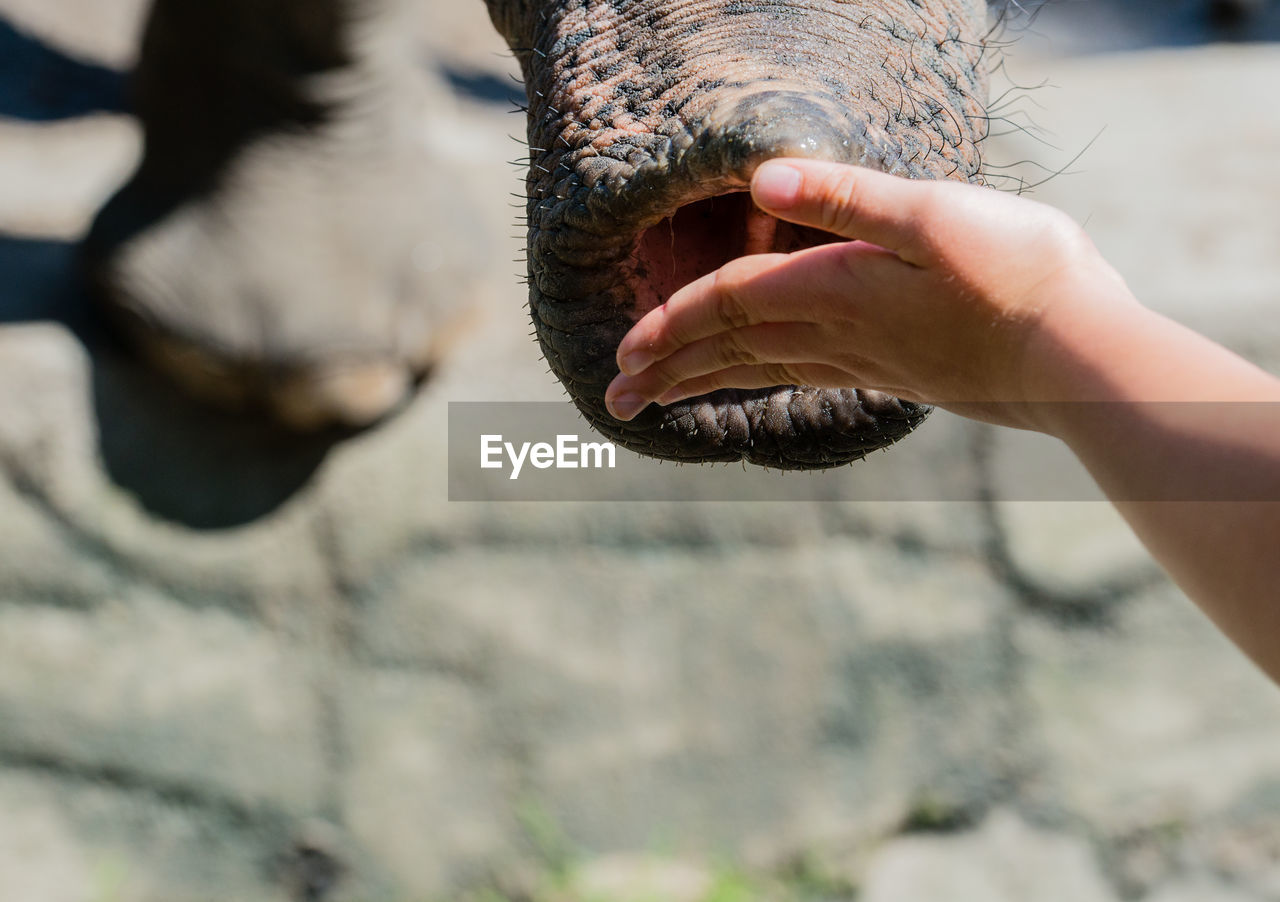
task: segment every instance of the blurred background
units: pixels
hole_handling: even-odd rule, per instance
[[[468,209],[464,230],[446,221],[426,263],[461,239],[481,261],[458,279],[476,322],[408,408],[381,426],[345,440],[288,440],[186,402],[93,327],[71,271],[75,245],[99,205],[133,168],[141,145],[125,91],[143,0],[0,0],[0,899],[28,902],[515,900],[857,900],[861,902],[1266,902],[1280,899],[1280,696],[1158,572],[1107,505],[1005,498],[999,475],[1052,446],[938,414],[900,448],[859,465],[927,476],[943,460],[963,470],[972,501],[860,501],[853,491],[792,503],[449,503],[445,445],[449,401],[560,401],[529,336],[509,191],[520,192],[516,69],[477,2],[423,0],[419,39],[440,177]],[[1061,1],[1041,6],[1007,0],[992,105],[1007,122],[985,149],[992,183],[1061,206],[1083,223],[1142,300],[1270,368],[1280,370],[1280,47],[1280,5],[1269,0]]]

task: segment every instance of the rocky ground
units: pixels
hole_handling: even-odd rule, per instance
[[[901,448],[863,464],[859,485],[920,477],[948,462],[969,500],[860,501],[852,487],[811,502],[450,503],[447,499],[448,402],[560,399],[530,341],[509,238],[513,118],[501,100],[508,64],[477,6],[439,2],[424,19],[424,58],[442,85],[435,128],[442,176],[471,194],[495,263],[469,280],[478,323],[413,405],[382,427],[338,444],[288,442],[188,405],[83,324],[68,273],[72,242],[139,152],[135,125],[118,111],[39,122],[28,90],[0,89],[0,514],[0,898],[52,902],[147,902],[442,899],[487,886],[506,897],[569,900],[809,898],[901,902],[1265,902],[1280,899],[1280,696],[1155,569],[1105,504],[1036,501],[1009,475],[1053,446],[937,416]],[[1239,45],[1087,57],[1050,55],[1031,38],[1009,49],[1008,76],[1021,86],[1006,97],[1010,134],[990,142],[991,171],[1035,183],[1034,195],[1076,214],[1144,300],[1273,368],[1280,364],[1280,221],[1275,216],[1280,125],[1273,94],[1280,49]],[[0,20],[103,66],[127,67],[139,3],[0,0]],[[93,93],[59,100],[87,113]]]

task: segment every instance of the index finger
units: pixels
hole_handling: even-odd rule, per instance
[[[742,289],[754,277],[786,262],[786,255],[772,254],[739,258],[679,289],[666,302],[643,316],[621,341],[617,353],[617,362],[621,373],[634,375],[680,347],[730,328],[758,324],[769,320],[768,310],[756,309],[744,301]]]
[[[860,239],[895,252],[906,262],[923,266],[923,258],[918,252],[920,230],[929,222],[928,209],[940,186],[938,182],[912,180],[861,167],[823,161],[794,158],[766,161],[756,170],[751,187],[752,198],[759,207],[777,218],[823,230],[851,239]]]
[[[918,272],[891,252],[859,241],[822,245],[789,254],[761,255],[739,258],[677,290],[666,303],[644,315],[622,339],[616,356],[620,371],[633,376],[686,345],[727,331],[767,323],[824,323],[847,313],[845,306],[868,284],[883,284],[901,277],[896,269]]]

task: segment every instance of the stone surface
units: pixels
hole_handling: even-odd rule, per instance
[[[759,549],[713,554],[659,548],[640,551],[582,548],[555,553],[508,551],[500,561],[479,550],[457,550],[386,573],[357,590],[362,612],[355,647],[361,658],[379,666],[442,671],[485,687],[509,748],[519,748],[526,790],[544,803],[567,832],[598,852],[642,846],[657,837],[708,852],[722,846],[755,847],[828,829],[867,833],[897,826],[925,798],[960,807],[981,804],[982,795],[1004,776],[1006,733],[999,618],[1008,601],[975,563],[938,573],[917,568],[914,556],[848,543],[824,551]],[[894,572],[908,605],[884,606],[876,589]]]
[[[306,655],[216,607],[192,612],[142,592],[106,598],[88,613],[33,606],[0,609],[0,760],[49,762],[88,774],[109,773],[131,781],[222,800],[231,806],[262,807],[303,815],[319,809],[324,777],[323,739]]]
[[[706,866],[694,862],[673,860],[641,855],[616,855],[593,860],[577,869],[570,878],[567,899],[607,899],[614,902],[703,902],[714,887],[715,876]]]
[[[402,896],[427,899],[439,896],[447,887],[477,883],[515,863],[519,827],[514,814],[521,800],[510,775],[512,750],[504,744],[501,725],[493,715],[492,702],[477,686],[446,676],[400,671],[355,674],[342,689],[341,709],[347,730],[342,805],[364,876]]]
[[[289,896],[272,860],[287,848],[288,837],[263,826],[227,818],[226,813],[89,781],[37,772],[4,769],[0,779],[0,895],[7,899],[28,899],[43,902],[205,902],[222,897],[251,902],[287,902]]]
[[[99,202],[133,170],[141,150],[141,132],[131,120],[118,116],[101,116],[48,124],[21,124],[0,120],[0,232],[72,240],[84,235]]]
[[[888,842],[871,860],[859,898],[863,902],[915,902],[926,899],[936,902],[1116,902],[1117,897],[1105,880],[1089,846],[1080,838],[1033,829],[1003,809],[992,814],[979,830],[952,836],[909,836]]]
[[[998,502],[993,512],[1008,561],[1018,576],[1037,589],[1081,606],[1106,603],[1113,591],[1164,580],[1145,549],[1113,507],[1105,502],[1012,500]]]
[[[0,820],[0,891],[8,898],[36,898],[59,902],[91,902],[97,890],[93,865],[75,839],[51,799],[35,799],[29,782],[9,776],[0,779],[0,796],[3,800],[6,816]]]
[[[65,327],[43,322],[0,328],[0,429],[0,456],[13,487],[0,490],[13,501],[14,513],[0,527],[0,535],[8,539],[0,556],[16,556],[24,549],[64,547],[84,565],[62,567],[34,592],[56,596],[64,582],[79,586],[81,597],[91,590],[95,575],[94,566],[152,583],[163,590],[225,604],[305,632],[303,606],[313,607],[328,596],[332,581],[318,548],[323,529],[308,512],[304,499],[237,531],[199,532],[153,517],[103,471],[103,454],[126,461],[145,473],[154,472],[157,447],[138,440],[147,436],[142,423],[104,401],[103,381],[111,379],[102,358],[92,357]],[[193,442],[211,443],[198,429],[171,449],[176,458],[167,472],[191,502],[219,504],[232,492],[232,500],[251,497],[254,472],[235,466],[235,453],[212,460],[178,456]],[[25,581],[58,558],[42,556],[21,567]],[[232,434],[212,439],[212,447],[238,439]],[[163,419],[173,427],[181,422],[170,409]],[[255,463],[270,475],[271,461]],[[204,476],[204,485],[190,481]]]
[[[55,3],[44,0],[0,0],[0,15],[25,31],[36,35],[76,56],[124,68],[131,65],[136,56],[136,48],[148,0],[59,0]]]
[[[470,202],[493,259],[468,284],[477,314],[449,360],[400,417],[337,445],[280,442],[255,425],[193,408],[111,347],[85,338],[83,312],[69,294],[70,245],[137,140],[125,119],[0,125],[0,281],[0,897],[58,902],[434,898],[577,861],[578,889],[619,899],[652,877],[665,899],[698,896],[710,861],[742,862],[766,874],[813,851],[866,861],[864,899],[1263,900],[1280,894],[1277,694],[1154,571],[1113,516],[1089,505],[1024,504],[998,490],[1013,464],[1000,439],[944,416],[819,499],[802,503],[452,503],[447,500],[447,402],[560,399],[530,340],[509,224],[517,123],[493,97],[511,65],[477,3],[440,3],[423,20],[424,58],[459,88],[428,137],[448,179]],[[1079,216],[1144,299],[1263,360],[1280,360],[1272,310],[1280,289],[1267,154],[1280,138],[1268,93],[1275,49],[1235,48],[1009,65],[1023,83],[1041,66],[1062,89],[1035,94],[1067,155],[993,138],[992,163],[1032,156],[1056,169],[1108,122],[1108,131],[1073,170],[1036,190]],[[0,0],[0,15],[85,57],[127,64],[139,3]],[[1069,601],[1109,597],[1108,617],[1068,625],[1033,604],[1041,595]],[[868,500],[892,470],[894,500]]]
[[[6,326],[0,333],[0,404],[6,412],[0,423],[0,456],[10,480],[29,493],[36,493],[55,506],[96,495],[101,482],[96,471],[89,355],[67,330],[55,324],[37,322]]]
[[[6,483],[0,482],[0,508],[4,513],[0,525],[0,571],[7,575],[0,589],[0,603],[22,603],[39,602],[62,607],[86,607],[106,591],[113,591],[122,581],[108,562],[89,554],[51,518],[16,492]]]
[[[1237,889],[1211,878],[1200,878],[1164,887],[1144,898],[1144,902],[1262,902],[1263,897]]]
[[[827,534],[839,534],[871,541],[887,539],[905,548],[927,549],[942,554],[980,556],[986,553],[992,535],[987,510],[977,501],[938,500],[934,501],[872,501],[823,504],[821,511]]]
[[[1027,794],[1049,808],[1064,811],[1117,831],[1155,825],[1191,825],[1251,797],[1275,778],[1280,759],[1280,695],[1183,596],[1170,587],[1159,587],[1124,603],[1107,630],[1060,630],[1041,620],[1025,620],[1015,630],[1034,736],[1041,760]]]
[[[1215,824],[1196,832],[1189,839],[1183,858],[1194,860],[1207,877],[1227,881],[1233,886],[1264,899],[1276,898],[1280,891],[1280,820],[1275,815],[1277,785],[1273,780],[1219,818]]]

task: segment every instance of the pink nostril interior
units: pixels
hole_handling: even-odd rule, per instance
[[[680,207],[675,213],[641,234],[634,253],[631,280],[636,303],[633,314],[636,319],[665,302],[678,289],[740,256],[764,253],[786,253],[844,239],[829,233],[780,221],[756,208],[747,192],[738,192],[705,199]]]

